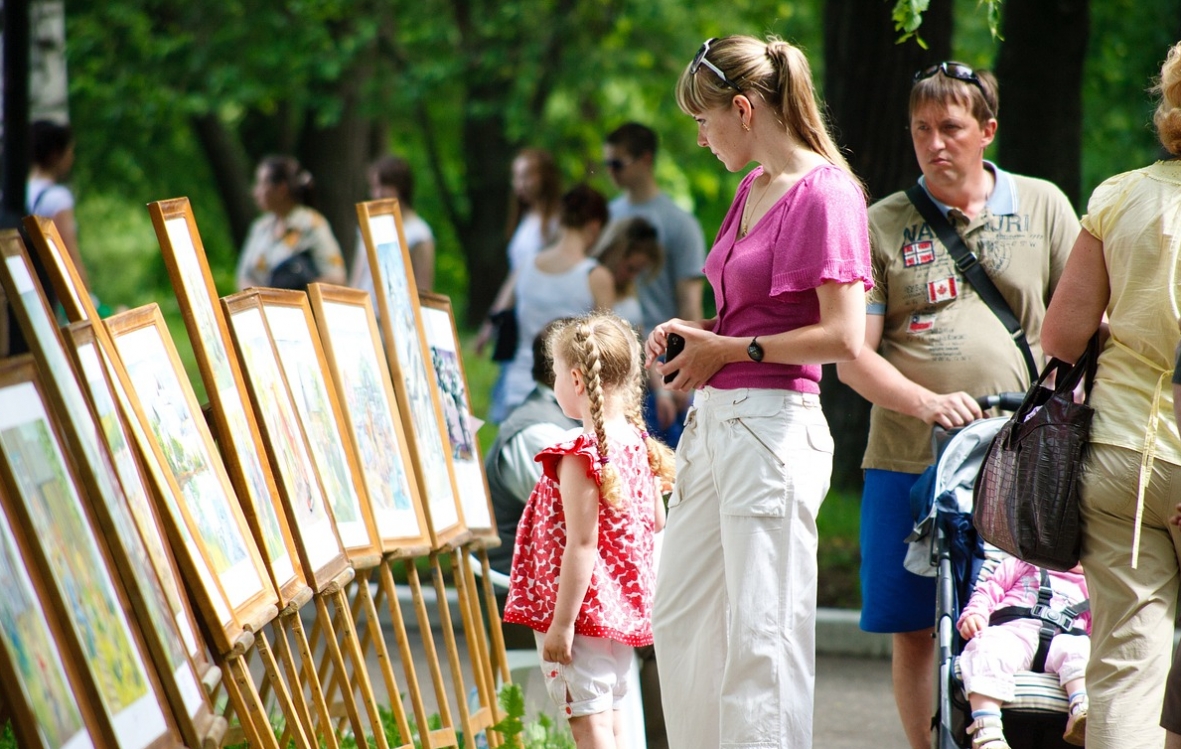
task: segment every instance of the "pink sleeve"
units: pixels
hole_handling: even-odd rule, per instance
[[[978,614],[987,619],[1003,600],[1007,592],[1024,573],[1023,567],[1027,564],[1011,556],[1001,562],[991,576],[978,583],[967,604],[964,608],[957,623],[957,629],[969,615]]]
[[[586,434],[581,434],[575,439],[563,442],[544,449],[537,454],[535,460],[542,464],[543,474],[557,484],[559,483],[557,473],[558,465],[563,457],[570,455],[585,459],[587,467],[587,476],[595,481],[596,485],[601,483],[597,448],[592,438]]]
[[[838,167],[819,169],[806,178],[791,201],[784,219],[784,235],[780,243],[786,249],[774,252],[770,293],[777,294],[813,289],[827,281],[842,283],[861,281],[866,289],[872,288],[872,274],[867,212],[864,194],[852,178]]]

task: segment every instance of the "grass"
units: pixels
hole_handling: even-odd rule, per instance
[[[859,609],[861,604],[859,581],[859,572],[861,560],[859,541],[860,519],[860,496],[854,493],[831,491],[822,505],[817,520],[819,537],[818,558],[818,605],[824,607]]]

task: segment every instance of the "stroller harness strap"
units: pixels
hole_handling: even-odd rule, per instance
[[[1033,607],[1008,606],[997,609],[989,616],[989,626],[995,626],[1019,619],[1034,619],[1040,621],[1039,641],[1030,670],[1039,673],[1044,672],[1046,660],[1051,640],[1059,634],[1076,635],[1086,635],[1085,630],[1073,628],[1078,617],[1090,610],[1089,599],[1058,610],[1050,609],[1050,603],[1053,592],[1050,585],[1048,573],[1045,569],[1040,569],[1040,582],[1037,601]]]

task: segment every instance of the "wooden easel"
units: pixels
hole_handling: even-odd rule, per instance
[[[422,498],[426,490],[418,479],[416,459],[410,447],[369,296],[364,291],[314,283],[308,290],[329,371],[341,405],[342,431],[352,435],[361,475],[358,481],[372,507],[383,557],[379,568],[354,562],[358,572],[352,606],[355,621],[363,615],[368,622],[359,642],[364,653],[372,648],[382,666],[391,703],[398,698],[392,671],[384,667],[391,661],[377,613],[378,605],[387,604],[406,679],[406,688],[423,748],[456,746],[457,735],[415,561],[429,554],[433,535]],[[442,727],[431,731],[401,606],[390,566],[399,562],[405,564],[431,682]],[[374,465],[361,465],[362,444],[367,455],[384,457],[381,469]],[[413,522],[395,511],[393,496],[404,502]],[[368,586],[377,572],[377,594],[372,596]]]

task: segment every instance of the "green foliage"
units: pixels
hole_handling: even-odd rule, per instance
[[[900,34],[897,43],[902,43],[912,38],[925,50],[928,46],[917,33],[922,23],[922,14],[930,7],[930,0],[896,0],[891,14],[896,29]],[[1000,32],[1002,0],[976,0],[977,7],[984,6],[984,17],[991,36],[998,40],[1002,39]]]
[[[916,33],[922,22],[922,13],[929,8],[929,0],[896,0],[892,13],[892,17],[895,25],[895,30],[901,33],[896,43],[902,43],[913,37],[922,48],[926,49],[927,45]]]
[[[536,721],[528,724],[524,723],[525,709],[525,701],[523,691],[518,684],[507,684],[502,687],[498,695],[498,700],[506,716],[492,728],[503,737],[506,746],[524,749],[574,749],[575,745],[571,736],[565,725],[559,726],[547,715],[541,713]]]

